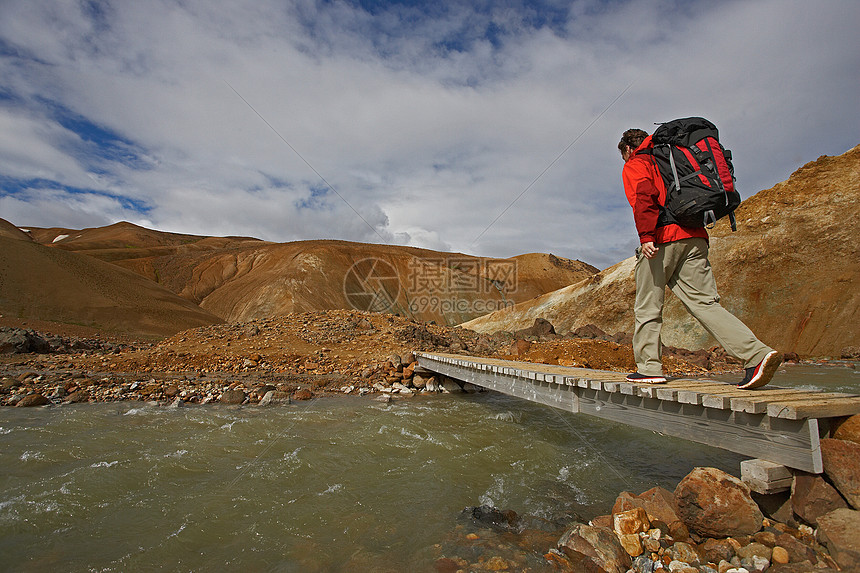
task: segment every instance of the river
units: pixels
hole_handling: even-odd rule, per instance
[[[432,571],[436,558],[458,550],[454,543],[464,507],[486,504],[551,520],[607,513],[619,491],[641,492],[658,484],[670,489],[695,466],[714,466],[739,476],[740,455],[582,415],[575,415],[493,393],[418,397],[383,403],[370,398],[327,398],[269,408],[210,406],[173,408],[130,403],[90,404],[35,409],[9,408],[0,409],[0,571]],[[860,371],[846,366],[788,366],[775,380],[780,385],[860,393]]]

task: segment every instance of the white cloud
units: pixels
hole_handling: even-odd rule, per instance
[[[161,2],[123,1],[84,10],[76,2],[36,1],[0,5],[0,178],[43,179],[104,194],[66,193],[40,184],[0,197],[1,216],[23,226],[91,226],[125,219],[176,232],[250,235],[277,241],[311,238],[404,242],[423,247],[499,256],[546,250],[606,267],[627,256],[636,236],[620,184],[620,162],[615,146],[622,130],[684,115],[705,115],[719,124],[725,142],[733,149],[741,189],[749,194],[786,178],[800,163],[856,145],[860,119],[854,110],[860,72],[860,46],[852,25],[860,16],[858,3],[782,1],[676,3],[668,0],[574,1],[564,23],[535,29],[535,4],[491,3],[480,11],[459,3],[440,3],[421,10],[397,4],[371,15],[343,1]],[[75,114],[116,135],[133,158],[122,162],[92,155],[96,145],[61,124],[61,114]],[[578,136],[578,142],[511,207],[510,203]],[[632,81],[630,91],[582,133]],[[326,190],[314,169],[337,191]],[[117,199],[127,196],[140,211]]]

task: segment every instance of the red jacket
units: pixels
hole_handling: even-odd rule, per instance
[[[658,218],[661,206],[665,204],[666,190],[664,183],[650,155],[638,155],[634,154],[624,165],[622,175],[625,193],[634,213],[634,219],[641,244],[648,242],[659,244],[671,242],[686,238],[698,237],[708,239],[707,231],[703,228],[693,228],[672,224],[658,227]],[[636,150],[646,149],[653,146],[649,135]]]

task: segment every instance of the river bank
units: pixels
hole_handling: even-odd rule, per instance
[[[362,394],[406,397],[424,392],[444,392],[458,389],[444,380],[416,372],[413,351],[447,352],[624,372],[634,368],[628,333],[609,335],[594,328],[585,328],[559,337],[545,320],[523,331],[482,335],[465,329],[418,322],[397,316],[355,311],[328,311],[293,315],[245,323],[218,325],[185,331],[158,342],[97,337],[84,338],[9,327],[0,327],[0,404],[9,406],[88,402],[139,401],[181,405],[220,402],[235,404],[268,404],[324,396]],[[674,376],[715,376],[726,372],[740,376],[741,366],[718,348],[696,351],[668,348],[665,360],[667,374]],[[799,364],[799,356],[786,356]]]

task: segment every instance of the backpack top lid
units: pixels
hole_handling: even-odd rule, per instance
[[[712,137],[719,141],[718,130],[715,125],[706,119],[699,117],[689,117],[675,120],[661,124],[655,131],[652,137],[652,141],[655,145],[666,144],[687,147],[691,147],[697,142],[707,137]]]

